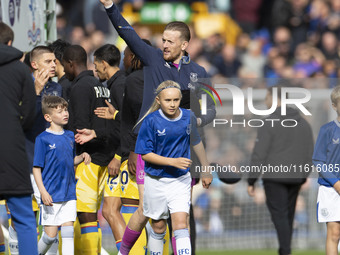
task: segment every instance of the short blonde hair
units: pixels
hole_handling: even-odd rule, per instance
[[[58,96],[48,95],[44,95],[42,101],[42,112],[45,116],[45,114],[50,114],[52,109],[58,109],[59,107],[63,108],[67,108],[68,107],[68,103],[67,102],[64,98]]]
[[[331,101],[334,105],[338,105],[337,104],[340,98],[340,86],[336,86],[336,88],[335,86],[331,93]]]

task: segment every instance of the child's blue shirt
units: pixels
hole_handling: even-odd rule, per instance
[[[322,126],[319,133],[315,146],[313,156],[313,161],[315,168],[319,173],[318,183],[328,187],[332,187],[340,178],[340,124],[337,119]]]
[[[47,191],[51,196],[54,202],[64,202],[72,200],[76,200],[76,183],[74,167],[75,147],[75,141],[73,132],[66,130],[65,131],[58,133],[47,129],[36,138],[33,166],[42,168],[42,177],[43,183]]]
[[[172,158],[180,158],[178,157],[190,158],[190,137],[191,139],[191,145],[196,145],[201,141],[196,126],[196,118],[190,110],[180,108],[180,115],[174,119],[170,119],[165,116],[161,110],[156,111],[147,116],[143,121],[138,136],[135,149],[135,153],[142,154],[154,153],[161,156]],[[145,162],[145,172],[151,176],[175,178],[185,174],[189,171],[190,167],[184,170],[169,166],[152,164],[148,162]]]

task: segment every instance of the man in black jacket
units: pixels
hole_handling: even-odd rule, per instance
[[[301,185],[306,181],[308,171],[312,164],[313,144],[313,137],[311,128],[309,124],[299,113],[296,109],[291,108],[287,108],[286,116],[281,114],[281,87],[272,87],[267,90],[266,101],[267,108],[271,108],[276,88],[277,90],[277,104],[278,108],[267,118],[279,120],[274,122],[266,121],[264,125],[258,129],[258,133],[251,160],[251,167],[257,167],[259,172],[251,172],[248,181],[248,193],[251,197],[255,195],[255,183],[260,174],[261,170],[273,168],[280,169],[291,169],[291,172],[285,172],[282,170],[272,173],[267,172],[263,174],[263,183],[266,196],[266,202],[273,222],[277,232],[279,243],[279,255],[286,255],[291,254],[291,240],[293,229],[293,224],[296,202]],[[285,127],[280,124],[285,118],[285,124],[293,127]],[[300,166],[302,166],[302,170],[307,170],[307,172],[300,171]],[[293,171],[294,167],[296,167],[296,172]]]
[[[110,91],[99,82],[94,76],[93,71],[87,70],[87,53],[80,45],[72,45],[65,50],[62,62],[66,76],[72,83],[69,101],[69,123],[68,128],[75,133],[84,129],[91,130],[91,134],[92,140],[86,143],[77,143],[76,150],[77,155],[85,151],[90,154],[92,161],[90,165],[80,164],[76,170],[76,178],[78,179],[76,188],[77,196],[77,207],[78,217],[81,228],[81,254],[96,254],[100,252],[98,241],[99,236],[97,222],[97,212],[100,206],[101,198],[107,172],[107,166],[112,158],[108,153],[111,149],[108,139],[109,127],[107,120],[97,117],[94,113],[95,108],[105,106],[105,100],[110,100]],[[76,142],[79,142],[76,137]]]
[[[0,138],[1,142],[0,153],[0,199],[6,199],[9,208],[11,212],[13,222],[17,231],[20,254],[38,254],[37,245],[36,224],[32,208],[32,202],[31,195],[33,192],[30,177],[30,172],[29,165],[25,148],[25,141],[24,130],[30,128],[35,115],[35,94],[33,82],[30,72],[27,66],[19,61],[24,54],[11,46],[14,38],[13,32],[10,27],[0,21],[0,114],[4,123],[0,127]]]
[[[108,166],[108,174],[104,194],[104,202],[102,212],[103,216],[109,223],[116,241],[117,250],[118,249],[124,232],[125,226],[124,218],[120,212],[121,209],[120,188],[118,179],[120,179],[121,156],[122,156],[120,142],[121,137],[120,126],[121,113],[123,101],[125,84],[125,72],[120,70],[119,66],[121,55],[119,49],[115,46],[111,44],[107,44],[94,51],[94,63],[97,74],[101,81],[107,81],[107,86],[110,91],[111,102],[115,109],[113,116],[111,116],[108,122],[110,127],[109,142],[112,149],[106,153],[110,154],[111,160]],[[105,111],[106,107],[104,108],[97,108],[96,113],[102,109]]]

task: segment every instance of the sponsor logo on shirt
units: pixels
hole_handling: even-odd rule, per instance
[[[166,135],[165,130],[166,129],[161,130],[163,131],[157,130],[158,136],[162,136]]]
[[[340,139],[338,138],[339,139],[334,139],[333,137],[332,142],[333,140],[333,144],[340,144]]]

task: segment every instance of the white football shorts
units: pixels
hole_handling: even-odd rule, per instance
[[[166,219],[169,217],[169,210],[170,214],[178,212],[184,212],[189,213],[191,200],[191,176],[189,172],[184,175],[177,178],[156,177],[145,174],[144,181],[144,190],[143,213],[145,216],[155,220]]]
[[[64,223],[69,222],[74,222],[76,219],[77,215],[76,200],[69,200],[71,201],[57,203],[53,203],[53,206],[47,206],[43,204],[41,204],[40,209],[40,225],[47,226],[60,226]]]
[[[321,185],[320,186],[318,191],[317,204],[317,221],[321,223],[324,222],[336,222],[340,221],[340,196],[338,192],[332,187],[328,187]]]

